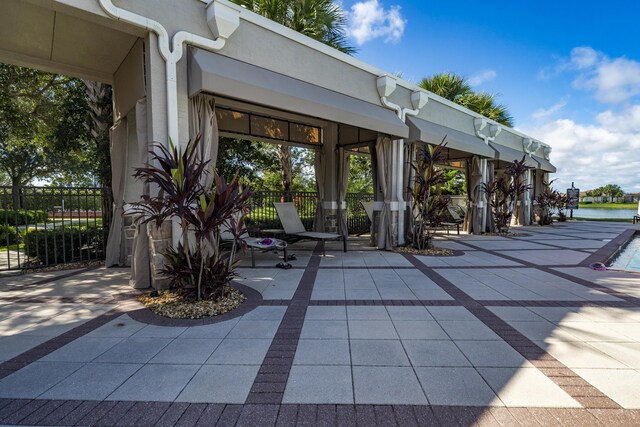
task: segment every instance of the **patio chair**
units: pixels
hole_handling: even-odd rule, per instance
[[[293,203],[292,202],[278,203],[273,202],[273,204],[286,235],[298,238],[297,240],[307,239],[318,240],[322,242],[322,248],[323,256],[326,256],[325,247],[325,241],[342,239],[344,252],[347,252],[347,243],[346,236],[335,233],[317,232],[307,232]]]
[[[458,235],[460,234],[460,227],[463,223],[463,220],[458,213],[455,208],[451,206],[447,206],[447,209],[451,217],[452,221],[448,222],[441,222],[439,225],[446,229],[448,236],[450,228],[455,227]]]
[[[640,222],[640,200],[638,203],[637,213],[633,216],[633,224],[636,224],[636,222]]]

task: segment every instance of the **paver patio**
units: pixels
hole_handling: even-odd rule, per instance
[[[0,278],[0,423],[40,425],[142,424],[219,425],[343,424],[416,425],[640,424],[640,274],[614,271],[597,272],[584,265],[626,233],[628,225],[580,222],[544,228],[531,226],[517,230],[527,235],[507,238],[492,236],[447,236],[437,245],[454,249],[458,256],[437,258],[368,250],[359,239],[346,254],[330,244],[325,258],[308,243],[292,246],[298,257],[291,270],[277,270],[274,254],[258,254],[256,268],[241,267],[239,282],[263,296],[256,308],[239,317],[200,326],[150,324],[134,313],[139,309],[125,269],[80,270]]]

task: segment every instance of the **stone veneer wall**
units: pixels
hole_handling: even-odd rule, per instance
[[[132,266],[132,259],[133,243],[136,237],[137,228],[135,224],[135,220],[137,217],[137,215],[129,215],[125,214],[123,217],[123,226],[124,252],[125,266]]]
[[[163,254],[172,244],[172,225],[171,221],[165,221],[160,228],[157,228],[154,223],[147,224],[147,230],[149,234],[149,239],[151,266],[151,283],[154,288],[159,290],[169,288],[169,280],[160,274],[159,270],[163,268],[164,262],[164,258]]]

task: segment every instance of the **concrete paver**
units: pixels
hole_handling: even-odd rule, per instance
[[[307,285],[313,245],[302,244],[292,270],[272,268],[279,259],[272,254],[258,254],[258,268],[247,268],[246,257],[239,269],[240,282],[259,291],[266,302],[242,316],[213,325],[169,327],[144,324],[124,314],[95,329],[82,326],[121,304],[111,297],[131,290],[126,283],[129,272],[123,269],[87,271],[63,279],[52,273],[0,279],[0,364],[18,356],[27,366],[7,372],[0,380],[0,398],[43,399],[45,403],[71,400],[126,401],[112,405],[124,414],[145,402],[179,402],[175,423],[187,412],[188,403],[246,405],[242,407],[221,406],[217,416],[231,417],[262,404],[298,404],[419,405],[466,407],[580,408],[590,405],[619,405],[625,408],[640,408],[640,331],[640,309],[631,297],[640,297],[640,275],[617,271],[597,272],[579,265],[592,251],[605,245],[627,227],[603,224],[594,233],[588,225],[571,223],[566,227],[530,227],[525,230],[530,236],[513,237],[453,235],[437,241],[440,246],[464,252],[460,257],[418,257],[415,265],[401,254],[358,249],[344,253],[332,245],[309,286],[311,302],[301,310],[296,292]],[[384,418],[385,406],[356,406],[355,416]],[[48,279],[52,282],[32,288],[20,288],[27,282]],[[48,341],[68,332],[74,336],[57,345]],[[605,394],[597,398],[578,395],[599,390]],[[189,415],[211,412],[195,405]],[[317,418],[326,408],[318,407],[312,415]],[[35,302],[12,300],[27,295]],[[310,408],[302,405],[298,417]],[[623,292],[612,296],[607,290]],[[251,400],[262,397],[276,401]],[[79,325],[83,333],[72,332]]]

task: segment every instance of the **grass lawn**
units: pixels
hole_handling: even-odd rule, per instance
[[[25,245],[24,243],[19,243],[21,244],[15,244],[7,246],[0,246],[0,252],[6,251],[9,250],[13,250],[24,249]]]
[[[632,223],[632,218],[590,218],[578,217],[574,216],[573,220],[593,221],[610,222],[621,222]],[[567,219],[570,220],[572,219]]]
[[[637,203],[580,203],[580,207],[583,208],[608,209],[636,209],[638,205]]]

